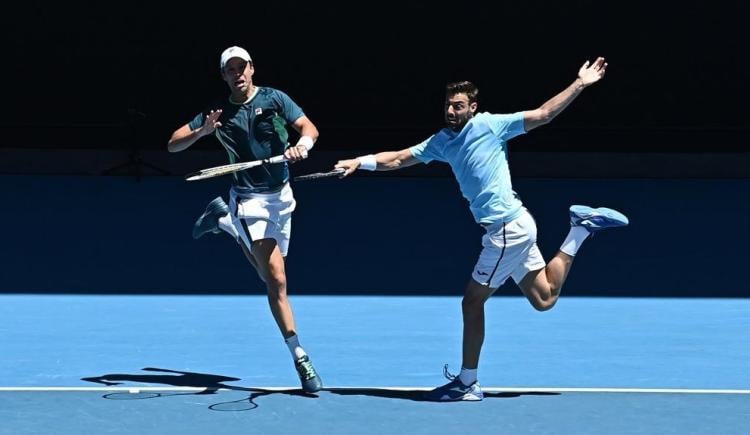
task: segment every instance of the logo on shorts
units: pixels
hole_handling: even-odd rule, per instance
[[[482,276],[487,276],[488,274],[488,273],[480,271],[477,271],[477,275]]]

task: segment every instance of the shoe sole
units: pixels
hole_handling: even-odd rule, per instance
[[[305,389],[307,388],[302,387],[303,392],[306,393],[310,394],[312,393],[316,393],[322,390],[324,386],[320,385],[319,387],[315,388],[311,388]]]
[[[441,402],[447,402],[470,401],[482,401],[484,397],[483,392],[477,393],[468,393],[456,398],[434,398],[427,396],[424,398],[428,401]]]
[[[198,239],[208,232],[217,233],[211,230],[204,231],[200,231],[200,227],[201,227],[204,219],[209,216],[218,211],[229,213],[228,208],[221,198],[214,198],[207,206],[203,214],[199,217],[194,225],[192,235],[194,239]]]
[[[580,205],[575,205],[570,207],[570,212],[574,214],[583,221],[594,216],[603,216],[612,222],[617,224],[617,226],[627,226],[629,223],[629,219],[621,213],[612,209],[604,207],[596,208]]]
[[[433,399],[429,398],[425,399],[428,401],[441,402],[448,402],[471,401],[481,401],[483,400],[483,396],[479,396],[472,394],[470,395],[466,395],[459,398],[452,399],[448,398]]]
[[[483,393],[480,397],[480,395],[473,394],[469,394],[460,399],[462,401],[482,401],[483,399]]]

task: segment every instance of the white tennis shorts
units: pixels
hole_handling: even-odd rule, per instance
[[[291,233],[292,214],[296,205],[291,186],[287,183],[280,191],[272,193],[262,193],[240,194],[233,189],[230,192],[230,201],[229,205],[233,223],[239,234],[240,240],[248,249],[252,249],[252,242],[263,239],[275,239],[283,256],[287,256]]]
[[[523,209],[523,213],[517,218],[509,222],[499,222],[485,227],[486,232],[482,239],[483,249],[473,270],[472,277],[476,282],[494,289],[500,287],[510,276],[518,284],[528,272],[544,268],[546,264],[536,243],[537,235],[536,223],[528,210]]]

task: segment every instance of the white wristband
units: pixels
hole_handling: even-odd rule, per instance
[[[309,136],[301,136],[296,145],[300,145],[304,146],[307,151],[311,150],[313,148],[314,142],[313,138]]]
[[[365,156],[359,157],[357,159],[360,163],[360,168],[366,170],[371,171],[375,171],[377,167],[377,163],[376,159],[374,155],[370,154]]]

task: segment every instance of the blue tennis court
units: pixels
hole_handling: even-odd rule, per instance
[[[292,297],[302,343],[313,359],[326,387],[317,395],[302,394],[288,352],[275,327],[264,296],[44,295],[9,294],[0,296],[0,329],[3,339],[3,362],[0,366],[0,434],[155,433],[287,433],[291,431],[338,434],[427,433],[464,431],[473,426],[495,433],[675,433],[745,433],[750,416],[750,346],[750,301],[742,299],[603,298],[564,297],[553,311],[536,313],[522,297],[496,296],[487,304],[487,335],[480,365],[480,379],[487,396],[480,403],[435,403],[421,401],[423,391],[444,383],[443,364],[456,372],[460,366],[460,299],[456,297],[302,296]]]
[[[744,55],[750,0],[720,2],[452,2],[449,9],[434,2],[354,3],[274,1],[211,3],[198,9],[164,2],[92,3],[17,1],[3,26],[3,112],[0,137],[0,435],[195,435],[202,434],[365,435],[489,434],[610,435],[750,435],[750,285],[747,277],[750,222],[750,125],[747,118],[750,56]],[[424,399],[453,375],[455,382],[440,399],[478,399],[443,403]],[[488,289],[500,288],[483,306]]]

